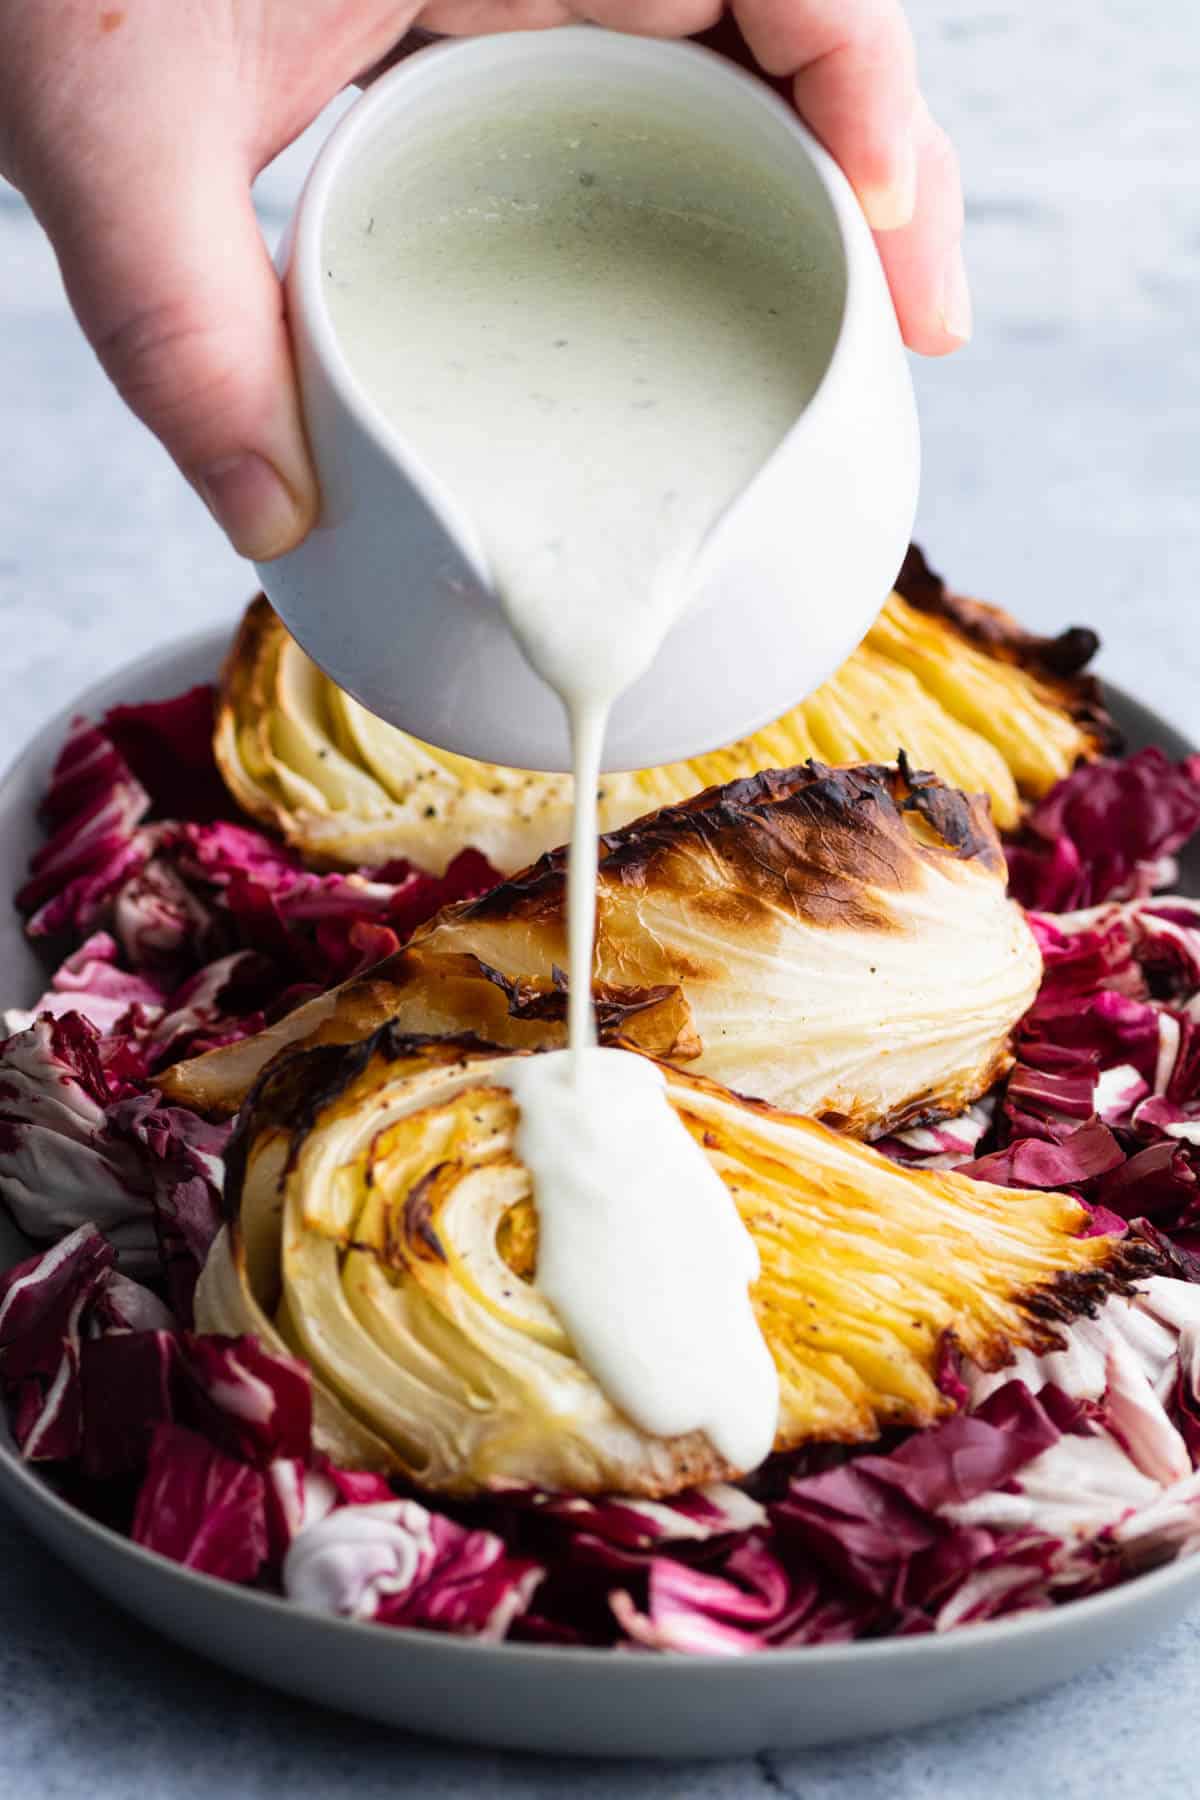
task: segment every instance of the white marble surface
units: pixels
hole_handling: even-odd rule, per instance
[[[971,590],[1001,600],[1044,629],[1083,619],[1105,632],[1104,667],[1183,724],[1196,724],[1200,653],[1195,594],[1200,574],[1200,358],[1194,325],[1200,316],[1200,22],[1190,0],[911,0],[931,101],[958,138],[967,176],[978,334],[964,356],[917,371],[927,447],[921,534],[935,562]],[[907,1800],[1001,1795],[1097,1797],[1197,1791],[1200,1732],[1192,1696],[1200,1666],[1200,1620],[1056,1694],[972,1722],[856,1748],[709,1767],[613,1769],[464,1753],[405,1741],[249,1690],[152,1639],[77,1587],[16,1525],[0,1518],[0,1796],[188,1800],[193,1796],[419,1795],[734,1800],[734,1796],[876,1796]],[[40,720],[98,674],[181,631],[235,615],[251,583],[161,454],[107,391],[66,314],[51,255],[13,194],[0,190],[0,626],[0,756],[9,756]],[[274,231],[312,148],[302,144],[263,179],[266,229]]]

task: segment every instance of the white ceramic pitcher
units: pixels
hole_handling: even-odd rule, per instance
[[[693,564],[692,602],[672,630],[653,666],[617,705],[607,734],[606,768],[643,767],[698,754],[771,721],[826,678],[859,642],[887,594],[909,540],[918,486],[919,442],[910,376],[876,247],[852,190],[834,162],[770,87],[702,48],[580,26],[444,43],[420,52],[377,81],[336,128],[310,175],[286,244],[285,283],[307,425],[324,501],[320,523],[300,549],[259,569],[264,589],[299,642],[332,677],[373,712],[432,744],[491,761],[541,770],[570,766],[562,707],[521,656],[504,620],[473,521],[353,376],[329,318],[322,278],[322,237],[348,172],[362,158],[419,146],[451,123],[535,102],[539,93],[585,96],[590,114],[641,109],[654,119],[668,106],[796,190],[812,230],[844,282],[844,310],[820,387],[776,452],[716,523]]]

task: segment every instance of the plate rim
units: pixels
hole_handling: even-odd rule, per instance
[[[384,1625],[303,1607],[285,1597],[194,1570],[140,1544],[71,1503],[20,1457],[12,1442],[7,1420],[0,1415],[0,1489],[16,1486],[32,1507],[54,1514],[62,1527],[164,1580],[178,1582],[202,1597],[281,1621],[293,1616],[336,1634],[370,1632],[380,1640],[448,1659],[484,1660],[576,1671],[595,1677],[607,1669],[615,1680],[624,1680],[627,1661],[608,1647],[523,1643]],[[1052,1641],[1056,1633],[1068,1634],[1086,1619],[1098,1621],[1123,1612],[1135,1596],[1151,1607],[1156,1597],[1200,1582],[1199,1550],[1098,1592],[1042,1611],[1013,1614],[949,1631],[752,1651],[744,1656],[664,1650],[639,1659],[639,1671],[652,1680],[673,1678],[683,1671],[731,1673],[766,1668],[799,1676],[818,1663],[830,1670],[956,1657],[970,1645],[986,1648],[1019,1638]],[[88,712],[116,684],[149,682],[166,663],[209,657],[216,682],[235,627],[211,626],[169,640],[110,670],[57,710],[10,756],[0,776],[0,815],[13,789],[29,776],[33,761],[54,747],[71,720]],[[1103,686],[1116,714],[1135,711],[1154,719],[1190,749],[1197,749],[1186,729],[1107,677]],[[50,1554],[65,1562],[55,1545],[47,1545]]]

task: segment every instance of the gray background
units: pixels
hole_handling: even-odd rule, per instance
[[[963,356],[916,369],[927,456],[920,535],[935,563],[968,590],[1001,601],[1044,630],[1087,620],[1105,634],[1103,667],[1194,734],[1200,663],[1195,592],[1200,570],[1200,356],[1195,325],[1200,314],[1200,20],[1191,1],[911,0],[928,96],[960,145],[968,192],[968,253],[976,299],[976,340]],[[193,1796],[436,1795],[719,1800],[742,1795],[833,1796],[1112,1795],[1195,1792],[1200,1621],[1049,1697],[948,1729],[858,1747],[737,1765],[614,1770],[463,1753],[412,1743],[250,1690],[154,1640],[90,1596],[0,1514],[0,1795],[189,1800]],[[68,317],[50,251],[13,193],[0,187],[0,391],[4,425],[0,486],[0,756],[7,759],[46,715],[101,673],[181,632],[236,615],[251,582],[162,454],[108,392]],[[262,179],[264,228],[275,234],[314,147],[305,139]]]

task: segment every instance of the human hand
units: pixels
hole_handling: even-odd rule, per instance
[[[929,355],[955,349],[970,333],[970,308],[961,255],[962,202],[955,154],[919,95],[912,41],[899,0],[741,0],[732,8],[740,36],[715,0],[385,0],[175,0],[163,6],[130,0],[0,0],[0,170],[21,189],[55,245],[71,304],[99,358],[133,411],[156,433],[243,555],[264,561],[295,547],[315,520],[319,497],[304,437],[280,287],[250,201],[252,180],[349,82],[384,62],[413,27],[454,35],[555,25],[576,17],[649,35],[686,36],[714,29],[716,39],[790,87],[802,116],[843,166],[874,226],[906,342]]]

